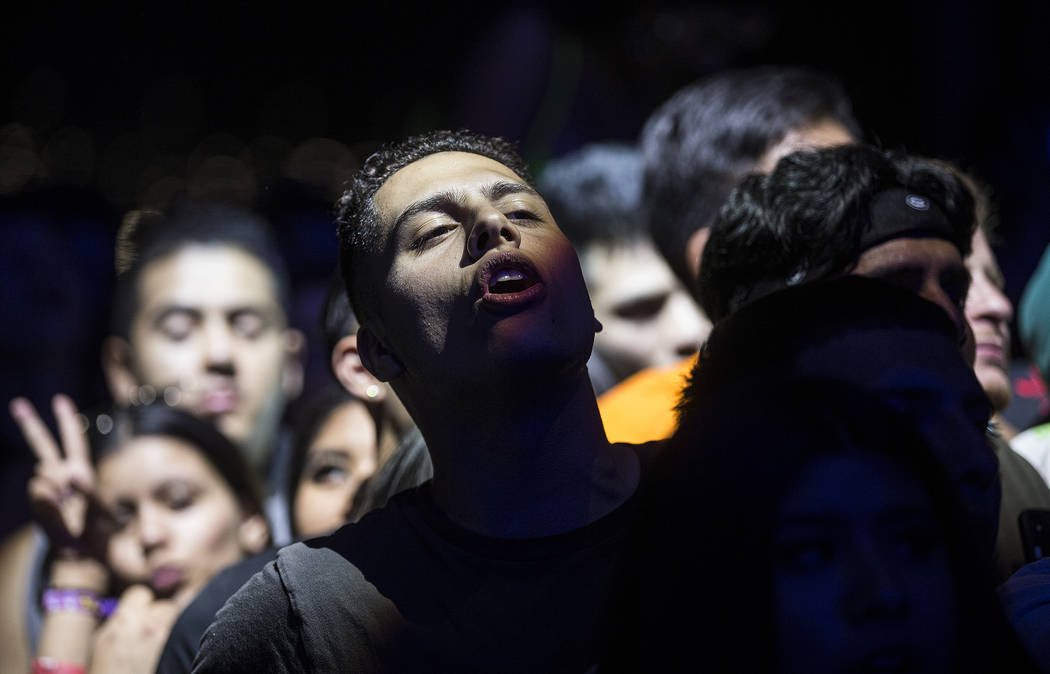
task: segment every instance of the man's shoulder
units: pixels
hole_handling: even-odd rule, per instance
[[[396,607],[371,584],[354,564],[331,548],[319,545],[310,546],[300,542],[280,549],[275,559],[253,576],[222,608],[205,634],[193,672],[232,671],[273,671],[288,672],[336,670],[374,671],[374,657],[383,634],[395,630],[400,620]]]

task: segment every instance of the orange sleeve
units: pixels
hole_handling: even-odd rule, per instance
[[[598,404],[607,437],[610,442],[642,443],[664,439],[673,434],[677,421],[674,409],[685,383],[685,379],[695,364],[697,356],[693,355],[671,367],[647,369],[633,375],[599,397]]]

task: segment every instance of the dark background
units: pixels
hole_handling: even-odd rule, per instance
[[[253,3],[156,3],[129,11],[47,3],[5,9],[0,22],[0,273],[3,313],[0,317],[0,400],[26,394],[41,408],[55,391],[65,391],[87,406],[106,400],[97,353],[107,320],[114,233],[125,210],[162,203],[174,193],[235,198],[262,210],[275,222],[289,258],[297,291],[295,322],[312,337],[307,386],[324,380],[327,359],[317,339],[316,315],[336,255],[330,208],[341,184],[378,143],[427,129],[465,127],[514,139],[533,167],[593,140],[634,140],[650,111],[684,84],[723,68],[770,63],[809,65],[842,79],[869,138],[888,146],[953,160],[993,186],[1001,211],[999,256],[1015,303],[1050,238],[1050,2],[931,2],[804,5],[753,2],[657,3],[631,9],[573,10],[569,3],[432,5],[425,11],[394,2],[336,8],[298,3],[272,9]],[[6,412],[0,416],[0,535],[27,519],[24,486],[33,462]]]

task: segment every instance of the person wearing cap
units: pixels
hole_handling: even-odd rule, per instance
[[[940,307],[955,325],[959,349],[972,368],[974,360],[974,340],[964,310],[971,277],[963,261],[970,255],[975,225],[973,194],[944,163],[860,145],[794,153],[782,159],[771,174],[749,176],[734,190],[714,224],[701,262],[698,293],[702,305],[715,324],[752,301],[787,287],[850,273],[875,278],[911,291]],[[987,441],[998,462],[1002,495],[995,546],[997,571],[1002,581],[1026,562],[1017,519],[1023,509],[1050,507],[1050,491],[1039,488],[1034,469],[991,431]]]

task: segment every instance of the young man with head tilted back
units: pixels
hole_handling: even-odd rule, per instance
[[[521,158],[503,141],[460,132],[435,132],[387,147],[371,157],[341,202],[339,228],[341,265],[359,322],[358,346],[367,369],[392,386],[422,431],[434,461],[434,478],[327,538],[290,546],[228,602],[204,638],[194,671],[582,671],[595,662],[597,625],[632,509],[631,500],[640,476],[640,455],[633,446],[607,442],[586,368],[597,328],[576,255],[532,185]]]

